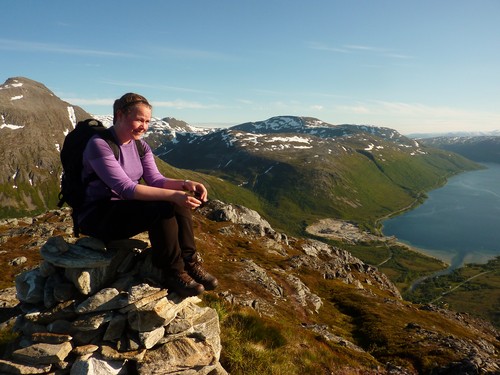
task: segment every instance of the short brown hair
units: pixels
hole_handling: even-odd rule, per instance
[[[115,101],[113,107],[113,125],[116,121],[116,116],[118,111],[122,111],[128,113],[133,106],[140,103],[145,105],[152,109],[152,106],[144,96],[134,93],[126,93],[120,98]]]

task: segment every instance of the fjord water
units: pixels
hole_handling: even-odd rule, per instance
[[[446,185],[429,193],[425,202],[413,210],[385,221],[383,231],[386,236],[396,236],[399,240],[419,249],[425,253],[440,259],[450,264],[450,270],[459,267],[465,263],[484,263],[493,258],[500,255],[500,164],[489,163],[484,165],[487,169],[463,173],[449,179]]]

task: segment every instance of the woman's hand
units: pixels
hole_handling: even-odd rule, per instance
[[[187,191],[192,193],[196,199],[197,200],[202,202],[206,202],[208,194],[207,190],[203,184],[195,181],[185,180],[183,183],[183,189]]]
[[[187,191],[175,191],[172,197],[172,201],[176,204],[182,207],[193,209],[195,209],[199,207],[203,202],[199,199],[191,194]]]

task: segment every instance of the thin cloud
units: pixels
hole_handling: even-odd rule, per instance
[[[35,42],[6,39],[0,39],[0,50],[4,50],[28,52],[37,52],[46,53],[44,52],[77,55],[98,56],[111,57],[138,57],[138,56],[127,53],[98,50],[76,48],[63,45]]]
[[[196,89],[181,87],[165,85],[151,84],[147,84],[135,82],[121,81],[107,80],[103,80],[102,83],[108,84],[113,86],[126,87],[131,87],[152,89],[167,90],[177,91],[181,92],[203,94],[214,94],[213,92]]]
[[[246,99],[237,99],[237,102],[247,105],[251,105],[255,103],[254,102],[250,100]]]
[[[396,53],[386,53],[383,55],[390,58],[401,59],[414,59],[414,57],[413,56]]]
[[[64,98],[63,100],[69,103],[80,106],[91,106],[89,105],[98,106],[106,106],[111,107],[113,104],[115,99],[111,99],[103,98],[100,99],[96,98],[92,99],[84,98]]]
[[[439,106],[430,106],[418,103],[391,102],[385,101],[378,101],[374,100],[369,102],[338,106],[336,108],[339,110],[346,112],[369,114],[386,114],[397,115],[406,117],[419,116],[423,115],[435,117],[462,117],[470,112],[463,110],[454,108]]]
[[[369,107],[368,107],[364,105],[340,105],[335,107],[336,111],[343,112],[359,114],[368,114],[372,112]]]
[[[179,49],[173,48],[155,47],[155,51],[158,53],[167,55],[169,57],[173,57],[187,59],[213,60],[233,60],[236,58],[234,56],[223,53],[205,50],[195,49]]]
[[[333,52],[343,53],[347,53],[351,52],[347,49],[343,48],[331,47],[319,42],[310,42],[306,44],[309,49]]]
[[[324,106],[322,105],[313,105],[310,107],[313,111],[314,110],[322,111],[324,108]]]
[[[196,102],[178,100],[175,101],[154,101],[151,103],[153,107],[160,108],[164,108],[187,109],[221,109],[225,107],[219,105],[209,105]]]
[[[392,113],[408,116],[421,115],[428,115],[436,117],[454,117],[459,118],[465,116],[470,115],[470,112],[460,109],[448,107],[440,106],[430,106],[417,103],[390,102],[382,101],[376,101],[375,104],[378,107],[383,111],[388,111]]]
[[[359,50],[366,51],[383,52],[386,50],[381,48],[376,47],[360,45],[346,45],[345,48],[349,50]]]
[[[341,47],[332,47],[322,43],[316,42],[308,42],[308,48],[318,50],[330,52],[345,53],[352,53],[361,52],[374,53],[378,55],[390,58],[401,59],[412,59],[413,57],[411,56],[395,52],[388,49],[378,47],[362,45],[344,45]]]
[[[212,105],[204,104],[197,102],[178,100],[173,101],[150,101],[154,108],[164,108],[187,109],[221,109],[225,107],[219,105]],[[64,98],[64,100],[75,105],[82,106],[104,106],[111,107],[116,99],[104,98]]]
[[[335,107],[336,111],[346,113],[361,114],[375,116],[385,116],[396,117],[402,119],[418,119],[418,121],[426,120],[436,122],[445,120],[450,122],[478,124],[483,122],[492,125],[496,123],[497,128],[500,124],[500,115],[494,113],[482,112],[444,106],[431,106],[418,103],[392,102],[374,100],[369,102],[359,103],[351,105],[340,105]]]

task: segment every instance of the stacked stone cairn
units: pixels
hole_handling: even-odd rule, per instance
[[[19,338],[6,359],[0,360],[0,373],[25,374],[149,374],[227,374],[219,362],[221,349],[218,313],[212,308],[198,306],[201,301],[198,297],[181,298],[161,287],[161,271],[152,264],[150,251],[147,242],[137,239],[124,240],[105,245],[101,241],[88,237],[82,238],[74,243],[68,243],[61,237],[51,237],[40,249],[43,260],[38,267],[20,274],[16,278],[16,289],[22,313],[17,319],[14,328],[19,334]]]

